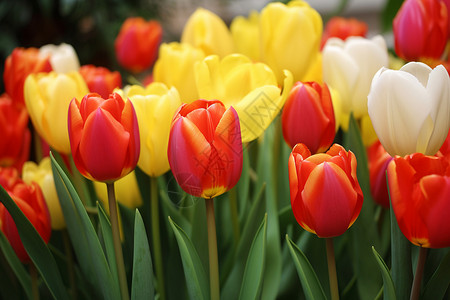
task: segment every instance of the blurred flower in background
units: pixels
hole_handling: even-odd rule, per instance
[[[72,45],[64,43],[57,45],[49,44],[41,47],[39,50],[39,55],[42,57],[49,57],[50,63],[52,67],[52,70],[58,73],[68,73],[74,71],[78,71],[80,67],[79,59],[75,50]]]
[[[122,79],[121,74],[117,71],[110,71],[109,69],[102,67],[97,67],[93,65],[83,65],[79,70],[87,85],[90,92],[97,93],[103,98],[106,98],[113,92],[115,88],[122,88]]]
[[[385,208],[389,209],[390,204],[388,191],[386,174],[388,165],[393,158],[387,153],[380,142],[377,141],[367,148],[367,154],[369,171],[370,185],[371,193],[375,202]]]
[[[321,50],[329,38],[334,37],[338,38],[345,41],[348,37],[353,36],[357,36],[366,37],[368,29],[368,25],[366,23],[355,18],[347,18],[336,16],[330,19],[327,23],[324,30],[322,37],[321,44]]]

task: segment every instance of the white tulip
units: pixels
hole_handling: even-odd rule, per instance
[[[441,64],[434,69],[422,63],[416,62],[410,62],[398,70],[393,70],[382,68],[377,72],[373,79],[370,92],[368,96],[368,111],[374,128],[381,143],[389,154],[403,156],[418,152],[428,155],[433,155],[439,150],[446,138],[450,127],[450,79],[446,70]]]
[[[53,70],[58,73],[67,73],[73,71],[78,71],[80,67],[79,59],[73,47],[68,44],[63,43],[58,45],[49,44],[41,47],[39,51],[39,56],[49,56],[51,65]]]

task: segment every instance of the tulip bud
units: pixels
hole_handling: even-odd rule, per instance
[[[79,71],[86,83],[88,87],[90,92],[94,93],[98,93],[102,98],[106,98],[113,92],[115,88],[120,88],[122,85],[122,79],[120,73],[117,71],[112,72],[106,68],[102,67],[97,67],[93,65],[83,65]]]
[[[390,205],[386,176],[387,167],[390,162],[393,158],[385,151],[381,143],[378,141],[374,143],[374,144],[367,148],[367,153],[369,172],[370,183],[371,193],[376,203],[388,209],[389,209]]]
[[[39,53],[40,56],[45,57],[49,56],[51,65],[53,70],[58,73],[67,73],[79,70],[80,66],[79,60],[74,48],[68,44],[63,43],[59,45],[48,44],[40,48]]]

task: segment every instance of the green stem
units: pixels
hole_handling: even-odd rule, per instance
[[[330,286],[331,298],[333,300],[339,300],[339,294],[337,277],[335,259],[333,242],[332,238],[326,238],[326,245],[327,257],[328,269]]]
[[[159,298],[162,300],[166,299],[164,279],[163,264],[161,246],[160,230],[159,217],[159,208],[158,191],[157,178],[151,176],[151,212],[152,216],[151,218],[152,226],[153,252],[155,256],[155,267],[157,279],[157,287],[159,294]]]
[[[29,267],[30,277],[31,277],[32,291],[33,300],[39,300],[40,296],[39,296],[38,277],[38,273],[35,265],[31,262]]]
[[[121,295],[121,300],[128,300],[129,298],[128,288],[127,281],[124,264],[120,234],[118,219],[118,216],[116,200],[114,186],[114,182],[110,183],[106,183],[107,187],[110,216],[111,225],[115,255],[117,270],[119,279],[119,283]]]
[[[67,267],[70,285],[70,287],[72,295],[72,299],[77,299],[77,289],[76,284],[74,267],[73,260],[72,246],[71,246],[67,229],[64,229],[62,232],[63,241],[67,262]]]
[[[232,188],[229,192],[230,200],[230,204],[231,218],[233,231],[235,246],[237,247],[240,238],[240,234],[239,219],[238,214],[237,195],[236,188]]]
[[[415,300],[419,299],[420,294],[420,290],[423,274],[426,259],[427,253],[427,248],[420,247],[418,260],[416,270],[412,287],[410,300]]]
[[[220,300],[219,273],[218,259],[217,248],[217,244],[216,229],[214,209],[214,198],[209,199],[205,199],[206,203],[206,210],[207,224],[208,238],[209,258],[210,280],[210,286],[211,300]]]

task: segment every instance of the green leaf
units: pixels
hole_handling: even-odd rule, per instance
[[[444,299],[445,294],[449,287],[450,281],[450,250],[449,250],[428,282],[423,290],[423,299]]]
[[[119,299],[120,292],[118,287],[113,278],[99,240],[97,236],[87,213],[79,197],[72,184],[67,176],[58,164],[52,154],[50,154],[55,184],[71,241],[82,271],[84,275],[104,298],[109,299]]]
[[[242,283],[240,291],[239,299],[259,299],[259,295],[261,291],[262,283],[264,275],[266,241],[267,231],[267,213],[264,219],[253,240],[248,257],[245,269]]]
[[[68,299],[68,295],[65,287],[62,281],[62,278],[56,263],[48,247],[34,227],[11,198],[2,186],[0,189],[0,200],[8,211],[13,219],[24,247],[32,261],[40,273],[44,281],[55,299]]]
[[[306,299],[316,300],[319,299],[326,299],[326,297],[322,287],[313,268],[308,260],[304,254],[290,238],[286,234],[286,240],[299,276]]]
[[[10,266],[20,283],[23,289],[26,294],[28,299],[32,299],[31,284],[31,280],[29,275],[24,266],[20,260],[15,253],[14,250],[5,236],[0,229],[0,247],[4,255]]]
[[[111,224],[107,215],[102,205],[97,201],[97,206],[100,224],[101,230],[106,252],[107,258],[112,275],[117,285],[119,284],[116,261],[115,256],[114,244],[112,234]]]
[[[396,300],[396,294],[394,284],[388,268],[384,261],[377,251],[376,251],[374,247],[372,247],[373,254],[376,259],[377,262],[382,275],[384,286],[384,292],[383,292],[385,300]]]
[[[209,299],[209,282],[206,276],[204,269],[194,246],[187,235],[179,226],[174,223],[169,216],[169,222],[175,235],[178,245],[183,264],[183,267],[189,295],[191,299]]]
[[[131,299],[154,299],[153,273],[153,269],[149,245],[143,220],[138,210],[136,209],[135,223],[134,240],[133,272],[132,282]]]

